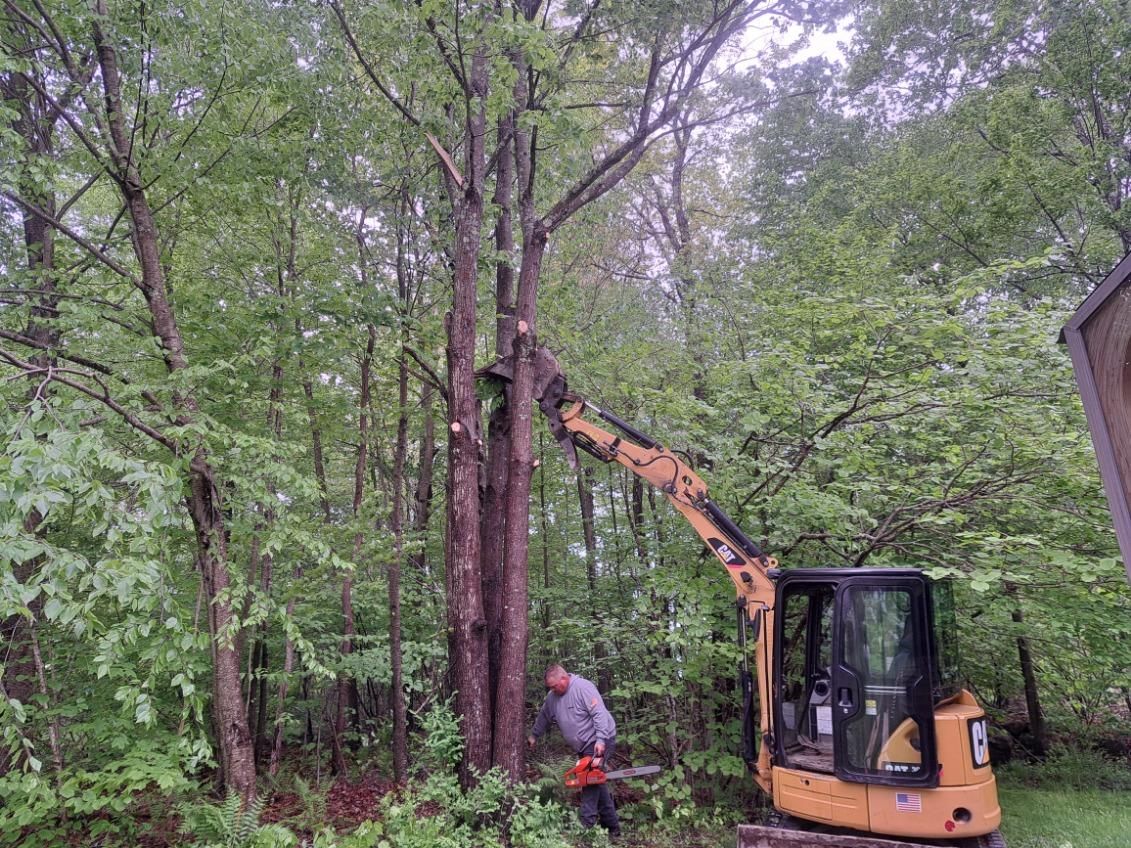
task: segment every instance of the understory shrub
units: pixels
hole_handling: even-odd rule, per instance
[[[231,792],[223,803],[183,805],[180,809],[182,819],[181,832],[196,839],[191,844],[192,848],[293,848],[298,845],[298,839],[285,827],[272,824],[260,824],[259,819],[264,800],[259,796],[245,807],[237,794]]]
[[[999,778],[1003,783],[1038,788],[1069,789],[1102,789],[1116,791],[1131,791],[1131,767],[1126,763],[1108,757],[1097,751],[1088,749],[1059,747],[1053,749],[1043,760],[1034,762],[1014,761],[995,769]]]
[[[39,770],[14,770],[0,777],[0,846],[18,845],[22,848],[36,848],[64,844],[69,836],[77,834],[87,837],[126,837],[137,827],[133,814],[141,797],[146,793],[156,791],[166,796],[197,788],[189,776],[190,768],[175,745],[165,746],[143,740],[134,740],[134,747],[123,755],[94,767],[68,766],[59,774],[51,773],[46,766]]]
[[[464,790],[456,774],[463,747],[457,720],[448,705],[440,705],[420,718],[425,731],[417,761],[426,772],[420,779],[384,797],[373,812],[373,819],[346,835],[334,833],[324,822],[303,821],[321,830],[312,838],[302,838],[281,824],[261,825],[258,818],[263,804],[258,800],[243,811],[235,795],[220,803],[182,807],[182,832],[194,837],[193,848],[570,848],[581,831],[571,810],[555,800],[540,798],[538,785],[511,785],[500,770],[493,769],[480,777],[475,786]],[[296,783],[307,807],[314,791],[300,781]]]

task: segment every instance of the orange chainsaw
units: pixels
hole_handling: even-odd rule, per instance
[[[598,764],[601,759],[590,756],[584,756],[570,769],[565,774],[565,784],[567,788],[578,789],[590,786],[603,784],[610,780],[616,780],[640,777],[657,773],[661,771],[661,767],[653,765],[622,769],[608,772],[603,771]]]

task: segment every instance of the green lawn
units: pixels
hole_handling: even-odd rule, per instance
[[[999,787],[1000,797],[1003,813],[1002,831],[1009,848],[1131,848],[1131,798],[1128,793],[1101,791],[1055,790]]]

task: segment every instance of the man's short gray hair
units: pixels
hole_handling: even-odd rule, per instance
[[[563,666],[559,663],[551,663],[546,669],[544,675],[544,681],[549,681],[551,680],[567,674]]]

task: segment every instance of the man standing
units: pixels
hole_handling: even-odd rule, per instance
[[[549,692],[527,739],[530,748],[534,747],[538,738],[549,730],[551,723],[556,722],[563,736],[579,757],[592,755],[596,764],[603,769],[615,750],[616,725],[595,685],[587,679],[567,673],[560,664],[552,664],[545,672],[544,681]],[[580,821],[585,828],[592,828],[598,820],[612,838],[620,835],[620,828],[615,806],[607,785],[602,784],[595,786],[586,786],[581,791]]]

